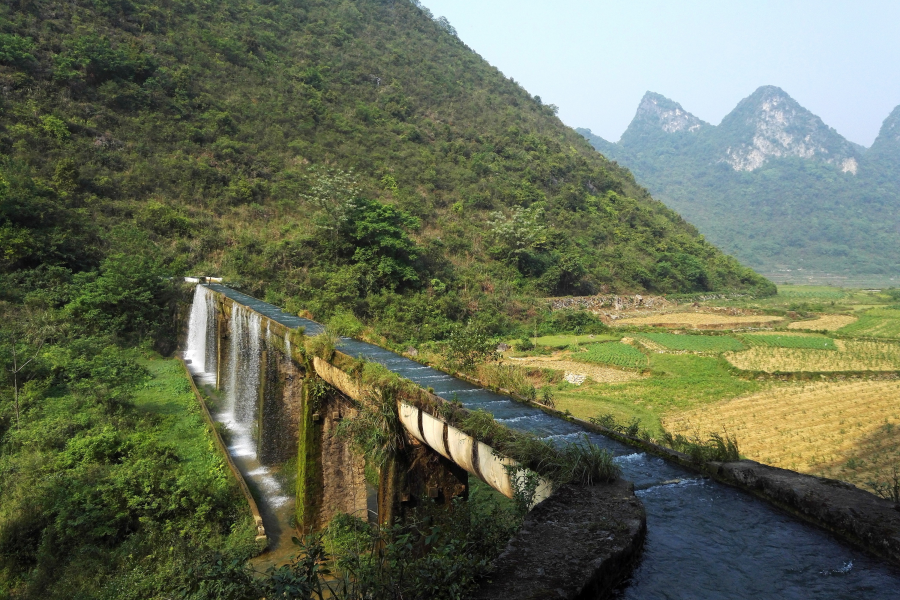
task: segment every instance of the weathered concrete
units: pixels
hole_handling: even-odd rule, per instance
[[[721,481],[747,490],[792,513],[821,526],[895,563],[900,564],[900,505],[880,498],[845,482],[802,474],[745,460],[736,462],[708,464],[709,473]]]
[[[620,480],[606,485],[591,486],[565,485],[529,512],[521,529],[494,564],[495,574],[471,597],[477,600],[547,600],[603,597],[624,580],[639,557],[646,531],[646,518],[642,503],[634,495],[633,483]]]

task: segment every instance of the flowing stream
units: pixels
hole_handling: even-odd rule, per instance
[[[339,345],[341,352],[379,363],[447,399],[456,398],[469,409],[483,408],[512,429],[531,432],[563,443],[587,434],[591,441],[613,452],[625,478],[634,482],[647,513],[648,532],[642,560],[627,584],[617,592],[616,598],[640,600],[659,599],[744,599],[748,598],[893,599],[900,597],[900,572],[819,529],[802,522],[745,492],[699,476],[694,472],[549,415],[540,410],[460,380],[379,347],[351,339],[342,339]],[[288,314],[273,306],[216,283],[207,287],[228,297],[262,315],[291,328],[304,327],[308,336],[320,333],[323,328],[319,323]],[[240,349],[247,352],[247,362],[255,360],[251,341]],[[246,316],[246,323],[234,326],[252,328],[252,317]],[[272,490],[274,502],[281,498],[281,490]],[[198,287],[197,298],[206,293]],[[243,451],[239,443],[234,450]]]

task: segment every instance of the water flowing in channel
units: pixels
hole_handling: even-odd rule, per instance
[[[627,586],[617,593],[618,598],[639,600],[676,598],[736,600],[749,598],[896,599],[900,588],[900,574],[897,570],[744,492],[701,477],[694,472],[559,419],[376,346],[346,338],[339,343],[340,351],[379,363],[447,399],[455,397],[469,409],[483,408],[512,429],[532,432],[561,444],[587,434],[591,441],[613,452],[625,478],[634,482],[647,513],[648,534],[641,562]],[[289,328],[304,327],[308,336],[322,332],[322,325],[284,312],[274,306],[215,283],[208,287]]]

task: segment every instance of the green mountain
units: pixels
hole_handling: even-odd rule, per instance
[[[496,326],[518,317],[533,296],[616,291],[686,292],[732,289],[770,289],[770,284],[705,242],[694,228],[636,184],[628,171],[606,160],[537,100],[462,43],[444,18],[436,20],[416,3],[379,0],[274,0],[270,1],[30,0],[0,6],[0,172],[3,186],[0,220],[4,273],[23,273],[53,265],[69,273],[95,270],[104,258],[118,252],[157,259],[169,273],[219,273],[244,283],[245,290],[325,318],[342,311],[379,323],[398,340],[445,335],[450,323],[477,313]]]
[[[900,107],[886,120],[878,139],[869,150],[848,141],[777,87],[765,86],[744,100],[715,127],[684,110],[679,104],[656,93],[646,93],[634,119],[618,143],[612,143],[579,129],[599,151],[630,169],[651,192],[694,224],[710,241],[760,271],[778,279],[802,279],[811,274],[840,276],[887,281],[900,270],[900,256],[888,250],[900,244]]]

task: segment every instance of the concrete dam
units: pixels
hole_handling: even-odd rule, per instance
[[[364,462],[344,439],[329,435],[341,420],[354,418],[357,404],[367,396],[342,363],[361,356],[420,386],[422,403],[457,399],[467,410],[485,409],[510,429],[532,433],[560,445],[588,436],[591,442],[611,451],[646,513],[646,533],[640,559],[626,583],[613,592],[615,598],[897,598],[900,582],[898,569],[826,531],[821,522],[815,525],[755,495],[639,448],[447,374],[371,344],[344,338],[336,346],[338,359],[328,361],[303,353],[305,337],[320,334],[324,327],[220,284],[197,285],[190,313],[184,357],[197,384],[216,393],[211,418],[228,429],[226,448],[240,474],[257,493],[260,533],[276,544],[290,536],[291,520],[303,531],[318,531],[339,511],[388,522],[421,497],[444,503],[468,493],[468,476],[477,476],[508,497],[512,494],[510,459],[495,455],[491,448],[431,414],[415,402],[400,402],[397,413],[419,457],[381,472],[377,488],[365,480]],[[297,489],[284,489],[276,474],[281,464],[296,455],[299,464]],[[544,482],[535,501],[550,497],[534,511],[553,502],[550,486]],[[881,554],[893,557],[895,538]],[[312,373],[321,384],[310,385]],[[577,597],[598,597],[586,591]]]

